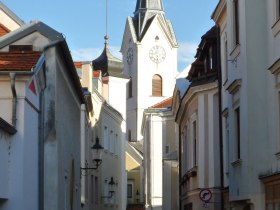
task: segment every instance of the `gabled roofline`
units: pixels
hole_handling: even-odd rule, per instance
[[[216,22],[220,19],[223,13],[226,12],[226,1],[224,0],[219,0],[219,1],[216,7],[211,16],[211,20],[212,19]]]
[[[124,42],[124,38],[126,33],[130,31],[128,30],[129,28],[130,30],[131,35],[133,43],[137,43],[138,42],[136,33],[133,22],[132,17],[127,17],[126,22],[125,28],[122,41],[121,47],[120,51],[123,52],[125,44]]]
[[[156,21],[154,20],[158,20],[159,24],[162,29],[164,33],[167,38],[167,39],[172,47],[177,48],[179,47],[177,42],[173,28],[170,21],[166,20],[166,23],[157,13],[152,19],[152,20],[149,27]],[[147,31],[145,31],[142,35],[140,42],[141,41],[146,37]]]
[[[43,52],[47,51],[49,48],[56,47],[60,49],[60,55],[64,61],[66,65],[67,69],[66,73],[68,73],[73,84],[73,85],[81,104],[84,104],[85,102],[84,94],[83,93],[81,84],[73,61],[66,41],[64,38],[60,38],[60,39],[55,40],[44,47]]]
[[[4,4],[0,1],[0,9],[1,9],[9,16],[18,24],[21,26],[25,24],[23,20],[21,19],[12,11]]]
[[[40,21],[32,21],[31,23],[23,25],[23,26],[1,37],[0,38],[0,48],[2,48],[32,33],[37,32],[38,32],[49,39],[50,41],[54,41],[59,39],[63,39],[63,35],[47,25]]]

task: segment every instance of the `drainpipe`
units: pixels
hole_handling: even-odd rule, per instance
[[[38,176],[39,174],[38,183],[39,188],[38,191],[39,191],[38,196],[38,201],[39,209],[44,209],[44,92],[41,92],[39,96],[39,103],[40,111],[38,116],[39,130],[39,134],[38,132],[39,137],[38,146]]]
[[[222,81],[221,62],[220,35],[220,27],[217,25],[216,24],[217,30],[217,63],[218,77],[218,81],[219,107],[219,134],[220,152],[220,170],[221,198],[221,209],[224,209],[224,199],[223,195],[224,183],[224,164],[223,155],[224,157],[223,150],[223,136],[222,127],[223,129],[222,122]]]
[[[15,87],[15,83],[16,73],[10,73],[11,83],[11,88],[13,96],[12,105],[12,124],[15,128],[16,126],[16,116],[17,108],[16,110],[17,102],[17,95]]]

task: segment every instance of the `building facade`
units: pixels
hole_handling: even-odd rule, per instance
[[[0,41],[1,71],[1,89],[8,91],[1,94],[1,130],[4,138],[1,137],[1,169],[1,183],[5,186],[1,190],[1,209],[80,209],[80,112],[81,106],[84,102],[84,98],[80,83],[66,42],[58,32],[41,22],[37,21],[24,25],[2,36]],[[26,192],[30,192],[30,197],[26,198]]]
[[[191,82],[182,99],[177,112],[176,122],[178,123],[180,136],[180,176],[180,209],[184,210],[201,209],[207,208],[216,210],[221,208],[220,154],[219,129],[219,102],[218,79],[218,60],[217,32],[217,28],[213,27],[203,36],[197,50],[196,59],[192,64],[187,79]]]
[[[227,1],[221,0],[218,4],[212,16],[212,17],[220,29],[220,34],[222,78],[222,101],[223,127],[224,161],[224,184],[225,190],[224,197],[225,209],[278,209],[280,196],[279,173],[279,109],[278,76],[279,64],[278,66],[279,56],[279,0],[265,1]]]
[[[129,151],[134,152],[128,156],[129,163],[135,163],[135,169],[128,173],[128,177],[131,177],[131,186],[133,190],[130,201],[143,204],[148,195],[146,195],[144,184],[146,178],[143,173],[146,166],[141,164],[144,153],[143,142],[145,140],[141,134],[142,121],[144,110],[172,96],[173,91],[175,84],[177,72],[177,52],[178,46],[172,25],[166,18],[162,0],[137,0],[133,17],[128,17],[126,23],[121,49],[124,67],[123,73],[130,78],[127,88],[127,112],[126,117],[127,127],[126,131],[129,144],[127,146]],[[158,175],[162,176],[162,167]],[[160,146],[158,152],[162,152]]]
[[[178,151],[177,138],[178,140],[177,131],[177,127],[174,114],[171,108],[172,106],[172,97],[171,97],[147,109],[145,109],[143,118],[142,129],[143,136],[145,140],[143,144],[144,148],[143,153],[144,151],[144,183],[145,205],[146,209],[164,209],[169,210],[174,209],[178,209],[179,205],[178,198]]]

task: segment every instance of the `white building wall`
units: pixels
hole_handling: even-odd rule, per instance
[[[27,85],[30,77],[16,76],[16,87],[17,97],[16,116],[17,120],[15,125],[17,132],[13,135],[9,135],[1,131],[0,140],[1,151],[0,154],[1,160],[0,164],[1,170],[0,182],[1,182],[0,198],[8,199],[1,203],[1,209],[5,210],[38,208],[38,140],[38,112],[31,107],[30,102],[38,109],[38,98],[28,91]],[[11,91],[11,87],[8,81],[5,86],[2,86],[5,91],[1,91],[0,99],[4,98],[5,102],[11,102],[12,98],[12,95],[8,96]],[[11,123],[10,120],[12,117],[12,112],[7,109],[6,112],[7,121]],[[2,99],[0,101],[1,110],[6,108],[4,104],[2,108]],[[25,193],[28,191],[31,197],[26,198]],[[26,103],[28,99],[30,103]]]

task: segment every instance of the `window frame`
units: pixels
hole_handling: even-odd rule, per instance
[[[152,81],[152,96],[157,97],[161,97],[163,95],[163,91],[162,89],[163,85],[163,81],[161,76],[159,74],[155,74],[154,76],[153,74]]]
[[[235,47],[239,45],[240,43],[240,22],[239,17],[240,19],[239,10],[239,0],[233,0],[233,42]]]
[[[104,151],[108,151],[109,149],[109,130],[107,126],[104,126],[103,142],[104,146]]]
[[[195,121],[192,121],[192,148],[193,152],[192,150],[192,166],[194,167],[198,165],[198,149],[197,134],[197,120],[193,120]]]
[[[235,147],[235,158],[236,160],[240,160],[241,158],[241,146],[240,129],[241,129],[240,122],[241,122],[240,119],[240,108],[239,106],[234,109],[234,127],[235,125],[234,131]]]

